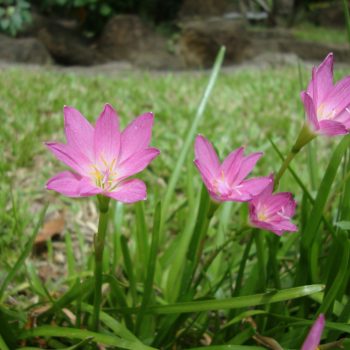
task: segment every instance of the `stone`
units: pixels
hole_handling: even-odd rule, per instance
[[[296,39],[292,39],[290,40],[284,40],[279,42],[279,51],[287,53],[295,53],[299,57],[304,60],[315,61],[322,61],[326,57],[329,52],[333,52],[335,58],[337,62],[350,62],[350,50],[347,45],[341,45],[321,43],[304,41]]]
[[[142,21],[138,16],[130,15],[118,15],[112,17],[106,24],[100,37],[98,45],[100,49],[109,59],[118,60],[123,60],[128,59],[137,51],[145,50],[147,48],[147,44],[150,39],[152,32],[151,28]]]
[[[249,47],[249,38],[248,38],[244,20],[234,20],[221,18],[219,19],[199,20],[186,23],[182,25],[182,30],[178,40],[179,53],[187,67],[193,68],[204,67],[210,67],[213,63],[220,47],[225,46],[226,48],[225,63],[239,63],[243,61],[245,57],[244,51]]]
[[[105,62],[106,61],[102,55],[85,40],[81,36],[80,34],[73,29],[67,28],[55,22],[51,22],[42,28],[38,29],[37,36],[38,38],[45,46],[57,63],[65,65],[83,65],[87,66]]]
[[[175,53],[169,51],[167,39],[155,31],[153,27],[143,22],[138,16],[130,15],[118,15],[111,18],[107,23],[100,37],[98,44],[98,48],[105,58],[112,61],[128,61],[141,68],[162,69],[178,69],[182,67],[181,62],[177,57]]]
[[[0,60],[8,62],[22,63],[41,64],[49,64],[52,60],[50,55],[43,44],[39,40],[35,38],[24,38],[16,39],[5,36],[0,34]]]

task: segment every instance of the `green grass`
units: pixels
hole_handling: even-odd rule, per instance
[[[293,28],[293,33],[296,38],[307,41],[312,42],[316,42],[332,44],[342,44],[344,45],[348,43],[348,39],[346,31],[342,29],[321,27],[308,23],[303,23],[305,24],[300,24]]]
[[[19,339],[32,339],[27,346],[39,346],[34,337],[50,337],[47,348],[66,348],[84,345],[94,339],[107,345],[130,349],[171,348],[176,343],[179,349],[200,346],[203,339],[211,337],[213,348],[255,349],[252,337],[255,331],[250,323],[240,323],[248,314],[253,317],[261,334],[275,338],[285,348],[294,349],[299,346],[315,312],[322,310],[332,322],[326,334],[328,342],[350,333],[348,312],[350,307],[348,286],[344,284],[349,278],[346,265],[349,259],[349,241],[346,231],[335,229],[333,221],[350,221],[345,194],[350,193],[348,177],[350,162],[347,152],[349,140],[337,138],[319,138],[314,143],[315,162],[309,162],[307,151],[299,154],[293,164],[294,177],[288,172],[279,185],[283,191],[293,191],[298,202],[298,211],[295,220],[300,226],[300,233],[284,235],[277,245],[270,232],[259,236],[259,264],[256,257],[257,251],[251,232],[240,230],[246,221],[246,206],[228,202],[218,209],[211,221],[206,219],[210,204],[199,175],[192,163],[193,157],[192,145],[183,167],[162,227],[158,201],[163,200],[169,180],[183,146],[208,79],[207,73],[165,74],[137,73],[94,76],[16,69],[0,71],[1,154],[0,161],[0,252],[3,264],[0,269],[0,280],[7,280],[0,311],[0,335],[10,347],[9,333],[14,332]],[[91,121],[96,120],[105,102],[111,103],[118,111],[123,127],[142,112],[153,111],[156,116],[152,142],[162,153],[140,177],[147,183],[149,199],[144,203],[128,206],[112,204],[104,265],[104,282],[111,294],[104,295],[104,308],[100,318],[102,326],[98,335],[78,328],[87,324],[92,308],[92,243],[85,239],[86,229],[78,219],[82,213],[85,220],[97,219],[88,203],[96,204],[94,199],[70,199],[44,190],[46,180],[64,168],[44,147],[43,142],[50,140],[64,141],[62,107],[66,104],[76,107]],[[244,144],[249,152],[262,150],[266,153],[254,171],[254,175],[267,175],[279,168],[281,161],[269,138],[285,156],[303,123],[303,109],[299,98],[300,84],[297,66],[276,69],[244,69],[220,74],[197,130],[213,142],[222,158],[235,148]],[[40,215],[48,202],[50,212],[66,210],[65,249],[68,262],[67,271],[41,281],[36,270],[37,258],[27,259]],[[40,327],[30,330],[23,330],[29,312],[43,304],[49,307],[36,321]],[[26,259],[27,263],[9,276],[20,256],[20,263]],[[310,72],[302,69],[301,74],[304,85],[309,78]],[[64,307],[76,314],[76,320],[61,312]],[[201,260],[192,259],[191,251],[202,251]],[[75,242],[81,253],[79,259],[74,260]],[[337,78],[350,72],[336,70]],[[326,297],[322,302],[323,287],[326,283]],[[295,178],[309,190],[304,192]],[[304,297],[312,293],[314,299]]]

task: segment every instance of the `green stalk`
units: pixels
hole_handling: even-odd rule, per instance
[[[258,292],[267,290],[266,289],[266,269],[265,248],[265,244],[264,235],[263,231],[256,229],[255,231],[254,229],[252,234],[254,237],[256,245],[257,258],[258,262],[259,280],[257,284],[258,286],[257,290]]]
[[[347,0],[343,0],[343,9],[345,17],[347,33],[348,35],[349,44],[350,42],[350,16],[349,11],[348,2]]]
[[[103,256],[105,240],[106,233],[108,221],[109,198],[102,196],[98,196],[100,215],[97,235],[96,235],[94,240],[95,256],[95,269],[94,273],[95,281],[94,306],[92,318],[92,330],[98,331],[99,323],[99,318],[101,302],[102,277],[103,267]]]
[[[312,132],[306,122],[304,124],[300,132],[296,141],[291,150],[285,159],[275,177],[274,184],[274,188],[277,189],[280,180],[283,175],[288,168],[290,163],[303,147],[307,144],[314,138],[317,136]]]

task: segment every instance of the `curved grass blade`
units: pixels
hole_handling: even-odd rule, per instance
[[[324,290],[324,285],[318,284],[308,285],[278,291],[276,290],[265,293],[238,297],[219,300],[215,299],[211,300],[201,300],[164,305],[159,305],[153,306],[147,309],[147,313],[162,314],[175,314],[184,313],[201,312],[205,311],[230,309],[250,307],[295,299],[321,292]],[[129,309],[117,310],[120,311],[132,313],[137,313],[139,309],[131,308]]]
[[[137,342],[141,344],[142,344],[140,340],[121,323],[115,319],[113,317],[102,311],[101,310],[100,321],[103,323],[114,332],[114,334],[124,339]],[[93,312],[93,307],[90,305],[86,304],[82,304],[81,309],[86,312],[91,313]]]
[[[93,339],[93,337],[89,337],[76,344],[67,348],[61,348],[51,349],[54,350],[74,350],[82,348],[83,344],[84,345],[90,344]],[[42,348],[30,347],[21,347],[16,350],[42,350]]]
[[[67,328],[51,326],[44,326],[24,331],[19,335],[19,339],[27,339],[35,337],[60,337],[70,339],[79,339],[84,340],[91,337],[93,342],[100,344],[118,347],[123,349],[136,350],[153,350],[154,348],[143,345],[137,342],[124,339],[118,337],[100,333],[93,332],[91,331],[72,328]]]

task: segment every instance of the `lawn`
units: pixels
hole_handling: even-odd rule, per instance
[[[196,231],[196,211],[206,201],[200,176],[193,164],[194,155],[192,145],[184,164],[161,229],[156,254],[151,245],[153,215],[158,201],[162,200],[208,80],[209,73],[118,73],[99,76],[15,68],[0,71],[1,158],[0,163],[0,251],[2,258],[0,281],[4,279],[24,249],[44,207],[48,204],[48,216],[64,212],[65,227],[58,242],[47,241],[47,251],[33,254],[19,270],[2,296],[1,314],[3,323],[14,324],[21,339],[31,339],[21,345],[39,347],[41,338],[44,348],[67,348],[76,344],[85,350],[90,333],[75,335],[65,333],[64,327],[84,328],[89,310],[93,256],[92,237],[96,229],[98,216],[95,199],[71,199],[46,190],[45,183],[53,175],[64,168],[43,145],[46,140],[64,141],[63,120],[63,105],[74,106],[93,123],[107,101],[117,109],[123,128],[136,116],[151,110],[156,115],[151,145],[161,150],[161,154],[139,177],[147,183],[148,201],[134,205],[113,204],[109,216],[110,222],[104,264],[105,275],[115,281],[106,283],[101,333],[96,341],[116,348],[124,346],[115,339],[125,339],[124,348],[145,349],[127,332],[132,331],[144,344],[163,349],[186,349],[212,344],[211,349],[242,349],[231,345],[244,345],[243,349],[259,349],[256,338],[262,347],[275,339],[286,349],[297,349],[303,340],[316,312],[321,310],[330,322],[326,335],[327,343],[350,334],[349,313],[350,303],[348,261],[348,231],[338,229],[334,222],[350,220],[348,205],[341,195],[348,190],[349,156],[345,156],[331,188],[317,192],[333,153],[342,138],[319,138],[297,156],[293,166],[299,179],[310,192],[304,192],[293,176],[287,173],[280,183],[281,190],[293,192],[298,205],[295,221],[300,227],[300,232],[284,235],[279,241],[271,232],[260,232],[260,239],[255,239],[250,232],[240,230],[246,223],[247,206],[236,203],[222,204],[209,226],[202,248],[199,274],[190,299],[182,298],[180,281],[186,268],[185,261],[192,234]],[[252,173],[256,176],[266,176],[279,169],[281,161],[270,141],[286,156],[302,125],[305,116],[299,94],[310,78],[310,69],[291,66],[271,69],[245,68],[221,72],[210,97],[197,131],[213,142],[221,158],[240,145],[246,146],[246,153],[263,151],[264,155]],[[319,234],[309,249],[312,255],[310,270],[300,274],[300,233],[309,230],[307,223],[315,215],[323,214],[325,221],[317,229]],[[270,304],[267,297],[259,303],[250,298],[246,304],[224,304],[229,298],[279,290],[286,289],[286,294],[275,294],[277,303]],[[154,309],[146,312],[147,305],[143,305],[149,268],[149,257],[156,256],[153,290],[149,300]],[[337,79],[349,74],[350,70],[335,69]],[[52,330],[43,329],[35,331],[34,323],[52,326]],[[202,299],[220,301],[214,306],[206,306]],[[167,309],[168,304],[193,301],[193,305],[173,304],[174,309]],[[343,284],[332,290],[336,278],[342,278]],[[326,197],[323,206],[317,196],[323,191]],[[315,293],[308,293],[306,285],[313,285]],[[322,300],[324,288],[318,284],[326,284],[326,298]],[[131,318],[132,308],[142,305]],[[243,281],[236,280],[240,270],[243,274]],[[316,200],[316,204],[306,198],[308,194]],[[240,262],[246,253],[245,266]],[[340,237],[347,241],[342,247]],[[263,340],[260,335],[271,337]]]

